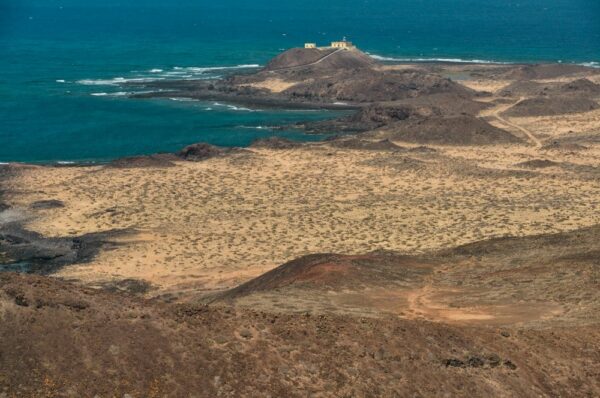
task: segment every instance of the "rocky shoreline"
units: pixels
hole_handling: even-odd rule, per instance
[[[223,79],[210,81],[164,81],[131,85],[152,91],[132,95],[132,98],[184,98],[196,100],[228,102],[254,108],[268,108],[350,110],[353,114],[318,122],[300,122],[293,125],[275,126],[274,129],[297,129],[309,134],[335,133],[340,134],[371,134],[376,131],[379,138],[394,139],[416,144],[471,145],[489,145],[511,143],[526,143],[522,136],[515,136],[513,131],[490,125],[486,119],[479,116],[481,112],[509,100],[504,115],[533,116],[557,115],[563,109],[570,114],[599,109],[600,84],[590,81],[586,77],[597,75],[600,70],[574,65],[552,64],[528,65],[501,65],[430,63],[389,64],[377,62],[358,50],[337,52],[327,55],[322,62],[314,60],[318,54],[309,49],[293,49],[276,56],[264,69],[252,74],[233,75]],[[457,77],[474,81],[484,79],[491,82],[513,81],[495,98],[487,89],[472,88],[452,78]],[[539,83],[543,79],[553,79],[566,77],[580,78],[572,83]]]

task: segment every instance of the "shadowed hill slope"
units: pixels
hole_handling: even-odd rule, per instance
[[[393,253],[377,252],[372,254],[352,256],[347,256],[332,254],[320,254],[310,255],[294,260],[283,265],[226,293],[222,298],[233,298],[257,292],[266,291],[298,286],[341,289],[371,286],[387,286],[399,281],[406,282],[420,280],[426,274],[431,272],[433,267],[430,263],[407,256],[400,256]]]
[[[421,118],[414,120],[409,119],[386,127],[380,135],[395,140],[424,144],[457,145],[483,145],[521,143],[521,139],[504,130],[493,126],[484,120],[470,115],[458,115],[454,116]]]
[[[478,328],[399,319],[395,317],[372,319],[330,315],[283,314],[196,305],[175,305],[137,300],[125,295],[89,290],[55,279],[26,275],[0,274],[0,389],[7,397],[90,396],[112,396],[153,397],[280,396],[299,397],[309,395],[327,397],[352,396],[437,396],[442,392],[448,396],[501,396],[535,397],[545,395],[596,396],[600,389],[598,380],[600,331],[595,327],[577,327],[549,330]]]
[[[535,97],[526,99],[518,103],[503,113],[502,115],[518,117],[545,116],[558,115],[574,113],[581,113],[599,109],[600,107],[597,101],[588,98],[568,96],[564,95],[563,96],[541,97]]]
[[[556,325],[587,325],[600,322],[600,296],[597,292],[600,275],[600,248],[599,244],[600,226],[570,232],[551,235],[494,239],[418,256],[407,256],[392,252],[376,252],[363,255],[347,256],[328,254],[307,256],[290,262],[216,297],[217,300],[232,301],[240,306],[283,312],[307,311],[378,316],[389,313],[409,318],[420,318],[445,322],[484,325],[529,325],[538,327]]]

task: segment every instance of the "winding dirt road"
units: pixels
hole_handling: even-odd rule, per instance
[[[509,104],[500,107],[493,112],[490,116],[494,117],[502,124],[511,128],[518,130],[527,136],[530,141],[537,147],[541,147],[542,143],[532,132],[523,127],[511,122],[505,118],[500,115],[510,108],[516,105],[526,98],[521,97],[519,100],[514,103]]]

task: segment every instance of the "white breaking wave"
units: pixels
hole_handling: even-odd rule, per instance
[[[177,67],[172,68],[176,71],[189,71],[198,73],[202,73],[214,71],[233,69],[245,69],[258,68],[261,66],[257,64],[242,64],[244,65],[228,66],[204,67]]]
[[[244,129],[261,130],[270,130],[271,128],[267,126],[245,126],[241,125],[243,126],[238,126],[238,128]]]
[[[87,85],[116,85],[128,83],[142,83],[151,82],[159,80],[165,80],[161,77],[153,78],[131,78],[117,77],[112,79],[85,79],[76,81],[78,84]]]
[[[213,105],[217,107],[224,107],[230,110],[236,111],[253,112],[261,112],[261,110],[247,108],[245,107],[239,107],[234,105],[228,104],[223,104],[218,102],[214,102]]]
[[[190,102],[197,101],[191,98],[174,97],[168,98],[173,101],[184,102]]]
[[[580,65],[588,67],[596,68],[600,68],[600,62],[584,62],[586,63],[581,63]]]
[[[58,83],[65,83],[65,80],[61,79],[55,81]]]
[[[75,164],[75,162],[73,161],[58,161],[55,163],[62,165],[68,165]]]
[[[494,64],[503,65],[508,65],[515,64],[518,62],[511,62],[487,60],[474,59],[448,58],[430,58],[422,57],[424,58],[398,57],[389,57],[366,53],[372,58],[380,61],[399,62],[437,62],[460,63]],[[591,62],[578,63],[578,65],[595,68],[600,68],[600,62],[593,61]],[[557,63],[563,63],[563,60],[558,60]],[[543,62],[553,62],[551,61],[540,61]]]
[[[380,61],[401,62],[438,62],[461,63],[468,63],[491,64],[496,64],[507,65],[513,63],[507,62],[473,59],[469,60],[457,58],[409,58],[411,57],[403,58],[387,57],[374,54],[366,53],[372,58]]]
[[[227,108],[236,111],[240,111],[253,112],[256,111],[248,108],[243,107],[239,107],[232,105],[227,105]]]
[[[95,96],[114,96],[118,97],[121,96],[125,96],[133,94],[134,93],[128,92],[114,92],[112,93],[100,92],[98,93],[93,93],[90,95]]]
[[[169,79],[198,80],[218,78],[222,76],[215,76],[209,72],[240,69],[260,68],[259,64],[242,64],[244,65],[205,67],[183,67],[177,66],[167,71],[160,68],[154,68],[142,73],[134,71],[132,73],[139,75],[131,78],[121,77],[117,77],[109,79],[86,79],[78,80],[76,83],[89,86],[112,86],[130,83],[149,83]],[[57,80],[57,82],[64,83],[64,80]]]

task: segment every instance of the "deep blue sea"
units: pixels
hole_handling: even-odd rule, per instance
[[[272,131],[269,127],[277,124],[336,116],[327,112],[246,109],[225,104],[176,100],[134,100],[126,97],[128,89],[120,83],[139,80],[209,78],[260,67],[282,50],[311,41],[325,43],[346,36],[364,50],[375,56],[402,59],[444,59],[516,62],[558,61],[600,66],[600,0],[290,0],[282,1],[260,0],[0,0],[0,162],[100,161],[122,156],[176,150],[187,144],[203,141],[221,145],[247,145],[256,138],[276,134],[298,139],[320,139],[292,131]]]

